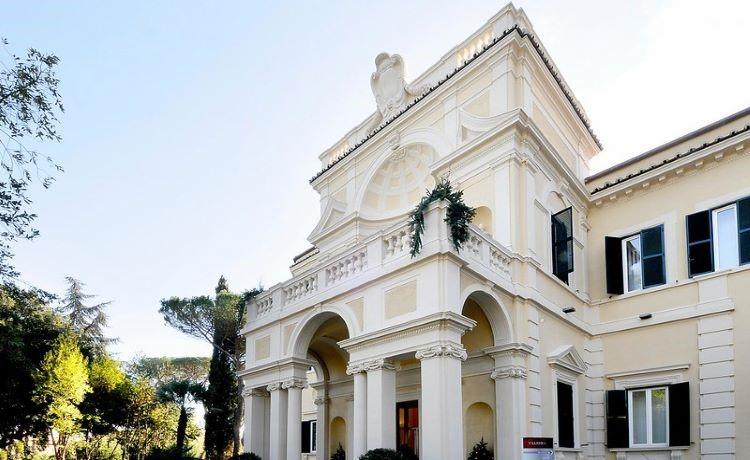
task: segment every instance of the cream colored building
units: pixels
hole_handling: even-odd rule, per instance
[[[750,110],[745,110],[592,176],[588,163],[602,149],[583,110],[536,35],[524,12],[510,4],[416,79],[406,83],[400,55],[379,54],[370,82],[378,110],[319,156],[323,168],[310,182],[320,197],[320,221],[308,236],[312,247],[293,260],[290,279],[271,287],[248,306],[246,369],[240,373],[245,383],[245,448],[268,460],[311,458],[328,459],[340,443],[351,460],[371,448],[409,445],[423,459],[461,460],[481,437],[490,443],[497,459],[521,459],[523,437],[553,437],[556,458],[660,459],[741,458],[750,448],[750,398],[734,389],[750,386],[750,337],[739,332],[750,327],[750,171]],[[410,257],[408,215],[424,193],[446,174],[477,212],[468,240],[458,252],[453,246],[445,219],[446,203],[433,203],[425,214],[424,246],[419,256]]]

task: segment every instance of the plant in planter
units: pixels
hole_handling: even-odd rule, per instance
[[[330,460],[345,460],[346,458],[346,454],[340,442],[337,449],[332,455],[331,454]]]
[[[488,447],[488,443],[486,443],[483,438],[475,444],[471,451],[467,460],[494,460],[493,451]]]
[[[436,185],[432,191],[428,191],[410,215],[410,225],[411,241],[410,253],[413,258],[421,251],[422,245],[421,237],[424,232],[424,213],[430,204],[435,201],[444,200],[448,202],[447,214],[444,220],[450,227],[452,241],[456,250],[460,250],[462,244],[468,240],[469,234],[469,224],[477,211],[463,202],[463,191],[453,189],[449,180],[444,177]]]

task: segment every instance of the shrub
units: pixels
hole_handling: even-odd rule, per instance
[[[400,452],[390,449],[380,448],[367,451],[366,453],[359,457],[359,460],[404,460],[404,456]]]
[[[331,454],[330,460],[346,460],[346,454],[340,442],[337,449],[332,455]]]
[[[254,453],[250,452],[251,453],[243,453],[239,455],[234,457],[234,460],[261,460],[261,457]]]
[[[476,443],[471,451],[467,460],[495,460],[492,452],[489,448],[487,442],[485,442],[483,438],[478,442]]]

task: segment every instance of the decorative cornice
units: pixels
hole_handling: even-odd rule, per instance
[[[482,351],[487,355],[494,358],[503,356],[518,357],[524,357],[531,354],[533,347],[525,343],[515,342],[486,348]]]
[[[295,378],[291,378],[282,382],[281,387],[284,389],[298,388],[301,389],[307,388],[308,385],[306,379]]]
[[[495,369],[491,374],[490,377],[494,380],[509,378],[513,378],[526,379],[527,375],[527,369],[521,366],[506,366],[504,367]]]
[[[521,39],[528,38],[533,48],[549,71],[565,97],[597,146],[601,149],[602,145],[594,133],[588,120],[567,86],[563,81],[558,72],[553,66],[550,59],[546,56],[539,43],[533,35],[520,28],[517,23],[510,28],[505,30],[500,36],[495,38],[462,64],[456,68],[444,78],[428,88],[400,111],[390,118],[381,123],[361,140],[332,161],[309,180],[310,184],[314,182],[325,173],[356,150],[405,113],[465,68],[472,64],[488,50],[515,31]]]
[[[467,353],[465,349],[458,345],[449,343],[445,344],[435,345],[416,351],[415,356],[417,360],[424,360],[439,357],[448,357],[457,359],[464,362],[467,358]]]

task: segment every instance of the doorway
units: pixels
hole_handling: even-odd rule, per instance
[[[397,445],[399,450],[408,450],[412,452],[417,456],[419,455],[419,409],[418,400],[412,400],[397,403],[396,411],[397,423]]]

